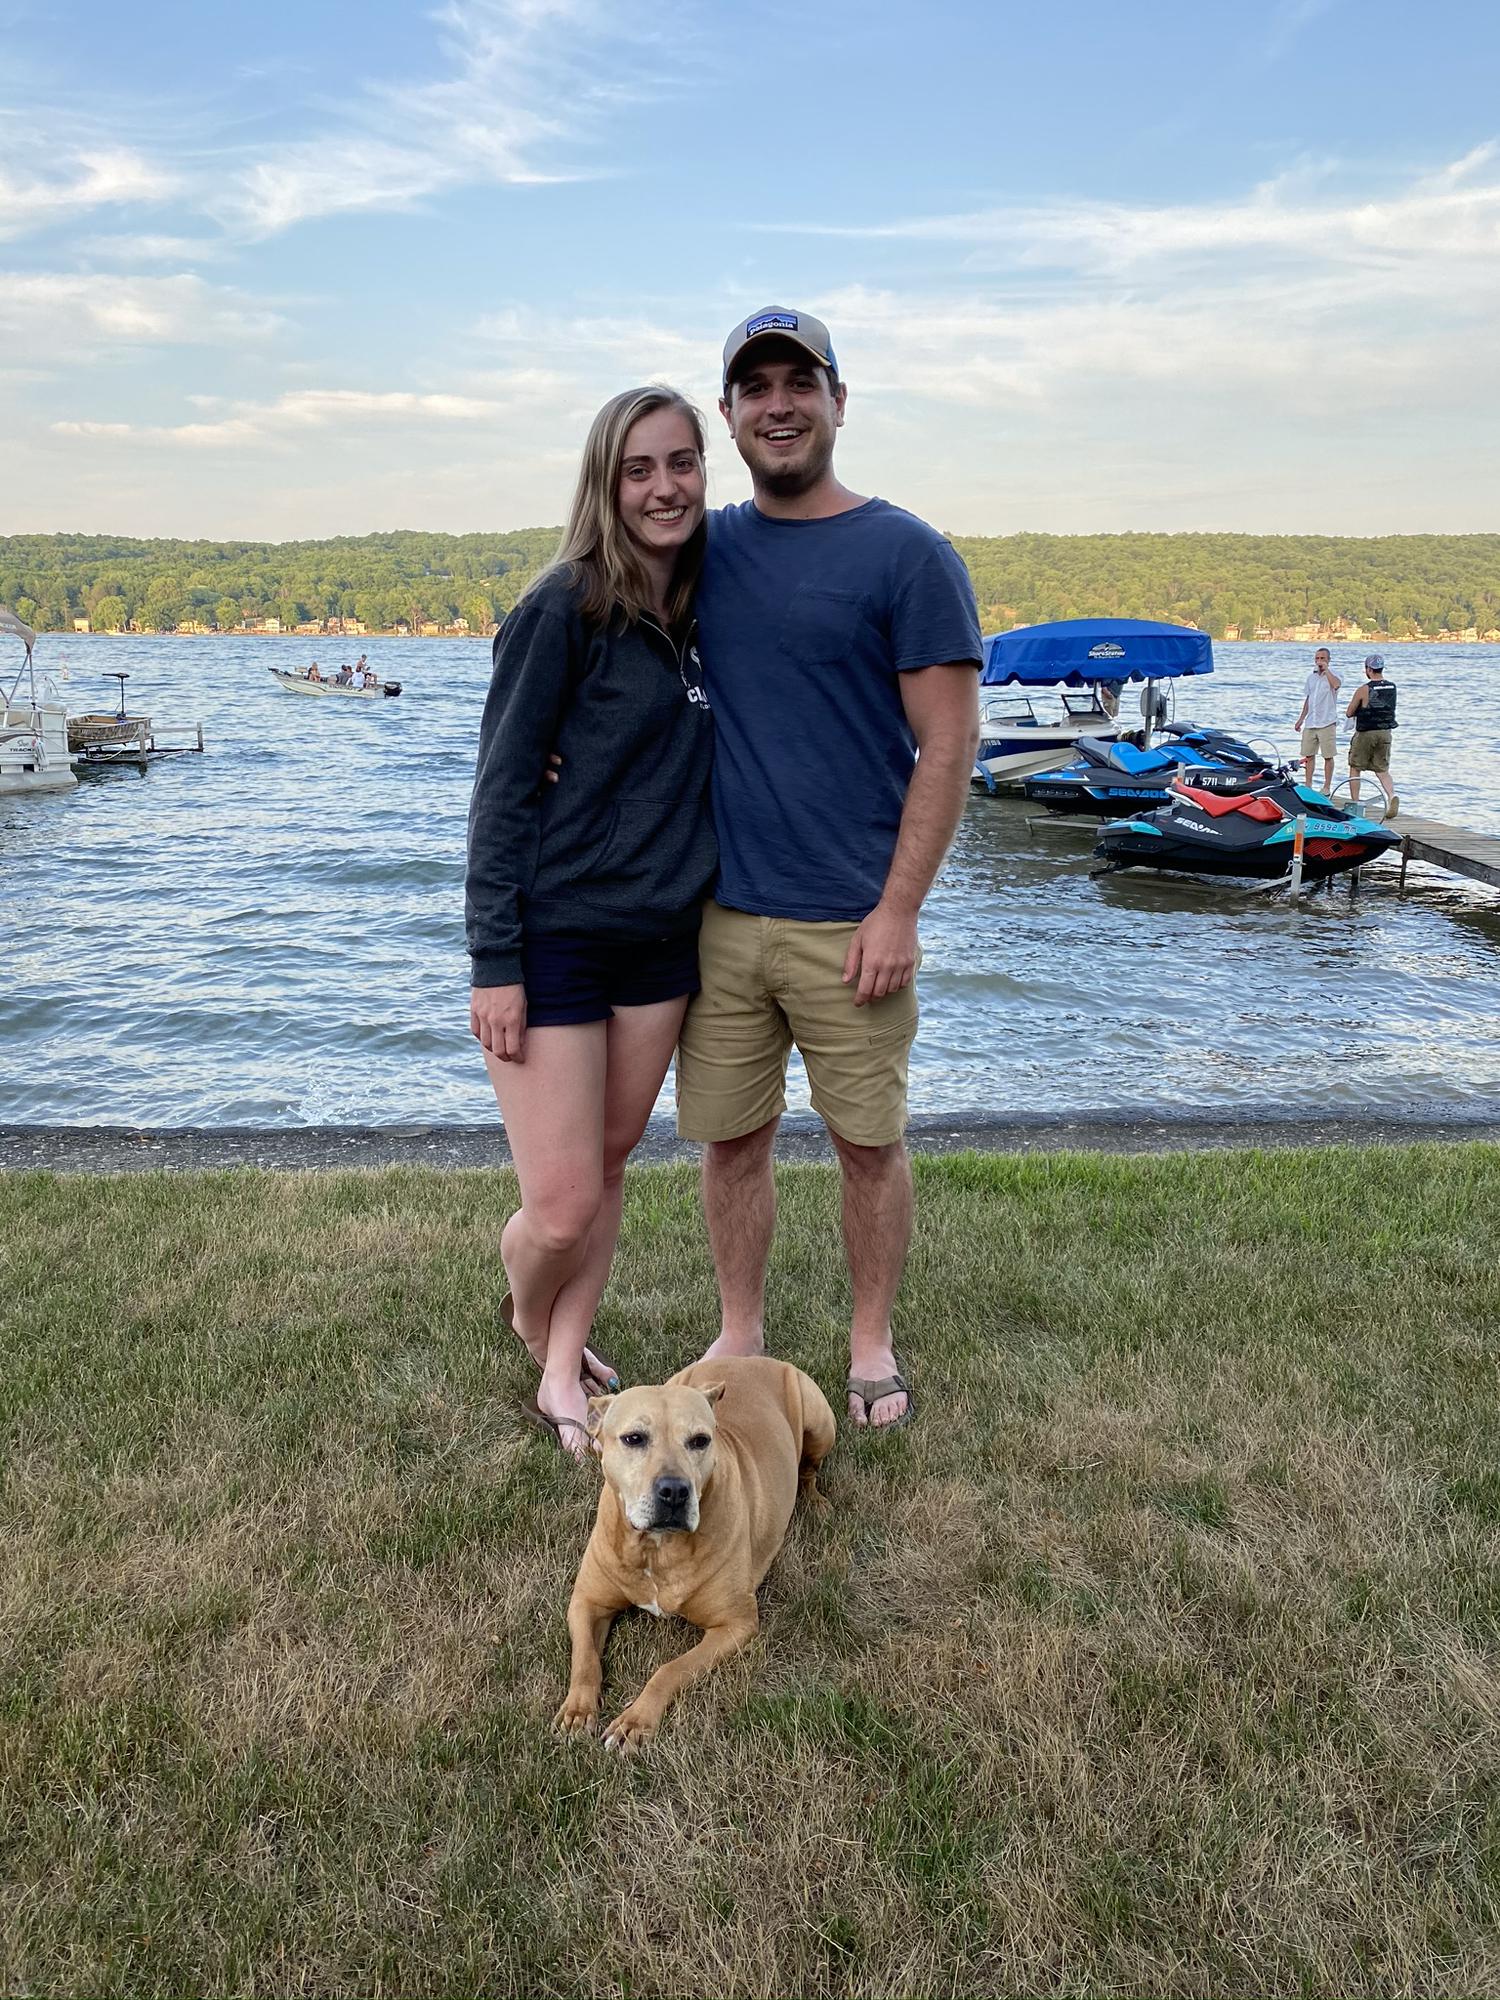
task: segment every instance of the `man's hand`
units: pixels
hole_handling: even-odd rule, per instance
[[[918,943],[916,915],[894,910],[880,902],[859,926],[851,940],[842,973],[843,984],[858,980],[854,1004],[859,1007],[911,985],[916,967]]]
[[[489,987],[478,987],[471,990],[471,1031],[485,1049],[502,1062],[524,1063],[527,1014],[525,988],[521,983]]]

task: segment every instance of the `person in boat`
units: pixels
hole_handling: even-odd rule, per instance
[[[1100,707],[1105,715],[1112,720],[1118,717],[1120,706],[1120,696],[1121,682],[1100,682],[1097,689]]]
[[[1313,671],[1306,678],[1303,703],[1295,725],[1300,734],[1300,750],[1305,782],[1312,784],[1315,759],[1321,754],[1323,762],[1323,788],[1326,794],[1332,790],[1336,745],[1337,708],[1336,697],[1342,685],[1340,677],[1333,671],[1328,647],[1319,647],[1315,654]]]
[[[313,661],[307,671],[305,677],[308,681],[321,682],[323,677],[316,661]]]
[[[378,686],[377,676],[367,665],[361,669],[361,686],[368,689]]]
[[[343,686],[348,686],[353,683],[354,675],[353,670],[347,662],[341,664],[335,679],[337,684]]]
[[[509,1289],[500,1309],[543,1372],[529,1415],[578,1458],[589,1454],[586,1396],[619,1386],[614,1370],[585,1346],[618,1239],[625,1160],[643,1132],[671,1059],[689,997],[698,990],[697,931],[717,863],[709,796],[713,730],[697,652],[692,605],[705,542],[705,437],[700,414],[675,390],[649,386],[615,395],[592,421],[559,555],[525,593],[496,635],[469,819],[465,922],[472,969],[470,1027],[482,1046],[520,1181],[521,1204],[505,1223],[499,1246]],[[552,752],[560,755],[568,782],[544,785]]]
[[[1390,773],[1391,735],[1397,724],[1397,688],[1385,678],[1385,660],[1379,653],[1368,655],[1364,661],[1365,681],[1355,689],[1346,711],[1356,727],[1349,748],[1349,793],[1351,805],[1358,806],[1362,774],[1372,772],[1386,796],[1386,819],[1395,817],[1399,810],[1399,798]]]

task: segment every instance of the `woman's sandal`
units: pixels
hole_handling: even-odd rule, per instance
[[[874,1379],[848,1378],[847,1392],[857,1397],[864,1405],[865,1417],[864,1430],[878,1434],[906,1427],[915,1417],[917,1408],[914,1395],[904,1375],[898,1358],[895,1371],[886,1378]],[[870,1411],[882,1398],[903,1393],[906,1397],[906,1407],[900,1416],[878,1425],[870,1423]]]
[[[551,1435],[559,1451],[565,1458],[581,1463],[594,1456],[594,1444],[585,1424],[571,1418],[553,1418],[541,1409],[538,1401],[534,1398],[519,1404],[520,1412],[525,1420]],[[584,1451],[574,1451],[565,1440],[562,1433],[566,1430],[574,1430],[582,1433],[586,1441]]]
[[[591,1351],[586,1346],[580,1373],[580,1384],[586,1395],[606,1395],[619,1393],[622,1385],[618,1374],[602,1363],[596,1354],[591,1357],[600,1372],[596,1374],[589,1366]],[[503,1323],[514,1333],[515,1327],[513,1295],[508,1290],[500,1301],[498,1311]],[[521,1341],[523,1348],[534,1362],[535,1358]]]

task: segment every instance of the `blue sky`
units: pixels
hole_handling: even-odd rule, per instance
[[[1500,7],[1299,0],[1211,9],[1183,4],[786,4],[786,0],[456,0],[435,10],[402,4],[104,7],[91,0],[0,0],[0,528],[281,539],[387,528],[494,529],[560,520],[587,418],[607,394],[638,380],[673,380],[712,411],[723,334],[757,305],[802,304],[829,320],[852,393],[839,464],[848,483],[902,501],[953,532],[1227,529],[1365,534],[1496,529],[1500,478]],[[727,438],[714,434],[710,473],[719,500],[748,490]]]

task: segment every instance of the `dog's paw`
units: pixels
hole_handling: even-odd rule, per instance
[[[555,1733],[570,1738],[592,1733],[596,1729],[598,1709],[596,1700],[570,1693],[554,1717],[552,1726]]]
[[[642,1711],[638,1703],[630,1706],[603,1731],[603,1742],[606,1749],[616,1751],[632,1751],[644,1747],[655,1734],[656,1720]]]

